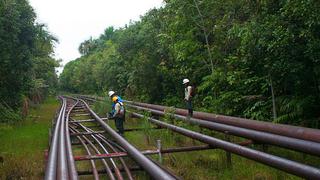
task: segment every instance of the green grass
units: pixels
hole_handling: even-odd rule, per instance
[[[48,134],[51,123],[56,111],[59,106],[59,101],[52,97],[50,97],[41,105],[31,110],[30,114],[26,120],[18,124],[12,125],[0,124],[0,140],[1,144],[0,149],[0,156],[3,162],[0,162],[0,179],[42,179],[44,171],[45,163],[44,156],[45,158],[45,151],[48,147]]]

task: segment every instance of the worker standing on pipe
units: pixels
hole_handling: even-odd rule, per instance
[[[113,113],[109,114],[112,116],[108,119],[114,119],[115,121],[115,125],[119,134],[120,134],[122,137],[124,133],[124,129],[123,124],[125,120],[125,108],[123,102],[120,102],[118,96],[113,96],[112,99],[113,103],[115,104],[113,109],[112,110]]]
[[[185,87],[185,95],[184,99],[186,102],[186,106],[188,110],[188,117],[192,117],[193,113],[192,102],[193,93],[194,89],[193,88],[190,84],[190,83],[189,79],[183,79],[183,84]]]

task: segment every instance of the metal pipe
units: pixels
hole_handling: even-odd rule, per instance
[[[92,173],[94,177],[95,180],[99,180],[99,176],[98,173],[94,160],[90,160],[91,165],[92,169]],[[78,135],[77,138],[81,143],[85,149],[88,155],[91,155],[91,153],[88,147],[84,142]],[[70,128],[70,131],[74,133],[76,132],[71,129],[73,128]]]
[[[71,118],[69,118],[73,120],[69,122],[76,123],[89,122],[95,122],[95,119],[81,119],[75,120]],[[109,118],[100,118],[103,120],[107,120]]]
[[[57,164],[58,146],[59,135],[60,125],[62,120],[61,119],[62,114],[64,111],[64,107],[66,106],[66,102],[60,97],[59,97],[62,103],[59,114],[58,118],[57,118],[55,127],[51,141],[51,144],[49,152],[48,160],[46,168],[45,176],[45,180],[55,180],[56,178]]]
[[[104,131],[96,131],[94,132],[83,132],[75,133],[71,133],[70,136],[74,136],[85,135],[100,134],[102,134],[106,132]]]
[[[133,180],[133,177],[128,167],[123,159],[123,158],[120,157],[119,159],[127,175],[129,180]],[[109,148],[114,152],[118,152],[115,147],[112,146],[105,138],[105,137],[100,134],[96,134],[95,136],[103,142],[108,145]],[[92,130],[88,128],[87,129],[92,132],[94,130]]]
[[[316,142],[320,143],[320,130],[295,126],[279,124],[274,124],[274,123],[258,121],[235,117],[214,114],[194,111],[193,117],[196,118],[223,124],[226,124],[239,127],[260,131],[267,132],[280,135],[285,136]],[[164,111],[171,108],[165,106],[142,103],[130,101],[124,101],[128,104],[149,108],[161,111]],[[175,108],[175,114],[186,116],[188,115],[188,111],[184,109]]]
[[[78,174],[81,175],[91,175],[92,173],[92,171],[78,171]],[[144,170],[140,167],[130,167],[130,169],[129,167],[130,171],[142,171]],[[106,170],[98,170],[98,173],[101,174],[105,174],[107,173]],[[126,170],[123,168],[118,169],[121,171],[119,172],[123,172]],[[114,172],[114,169],[111,169],[112,172]]]
[[[147,158],[162,169],[167,172],[177,180],[181,180],[183,179],[173,173],[171,169],[165,167],[155,160],[149,157],[147,157]]]
[[[97,121],[101,126],[103,128],[119,143],[131,156],[143,169],[145,169],[152,178],[161,180],[164,179],[169,180],[175,178],[160,168],[152,162],[142,154],[133,146],[129,143],[121,136],[117,133],[108,125],[96,114],[90,108],[85,101],[81,100],[85,105],[90,112],[91,114]]]
[[[203,120],[194,118],[188,118],[184,116],[175,114],[169,114],[173,117],[185,121],[189,123],[198,125],[202,127],[214,130],[221,132],[228,132],[229,134],[243,137],[251,139],[260,142],[262,142],[278,146],[303,152],[315,155],[320,156],[320,143],[313,142],[279,135],[262,132],[257,131],[233,126],[217,123]],[[164,112],[148,108],[141,107],[133,105],[126,105],[139,110],[145,110],[157,115],[164,116],[165,114]]]
[[[117,153],[100,154],[92,155],[88,155],[76,156],[74,157],[76,161],[90,160],[93,159],[105,159],[123,157],[128,157],[128,153],[124,152],[115,152]],[[160,151],[162,153],[170,153],[181,152],[194,151],[203,150],[214,149],[214,147],[208,146],[201,146],[199,147],[189,147],[179,148],[165,149]],[[159,153],[159,151],[160,150],[145,150],[140,152],[143,154],[146,155],[154,155]]]
[[[73,120],[68,122],[73,123],[80,123],[89,122],[93,122],[96,120]]]
[[[129,170],[129,169],[122,158],[120,156],[119,158],[120,160],[123,165],[124,168],[127,173],[129,179],[132,180],[133,178],[130,171]],[[115,152],[117,152],[115,148],[107,141],[107,139],[101,135],[99,134],[95,135],[98,137],[103,141]],[[113,143],[119,148],[123,150],[125,150],[122,147],[117,144],[113,142],[111,143]],[[100,118],[104,120],[108,118]],[[129,131],[131,130],[130,128]],[[89,129],[88,127],[87,129]],[[170,175],[172,175],[171,173]],[[176,177],[175,175],[174,177]]]
[[[185,152],[194,151],[205,150],[216,149],[216,147],[208,145],[201,145],[199,146],[182,147],[180,147],[164,149],[161,150],[161,153],[165,154],[166,153],[170,153]],[[236,143],[237,144],[243,146],[247,146],[253,143],[249,140],[247,141]]]
[[[78,103],[80,101],[78,101],[70,108],[66,117],[65,126],[66,138],[67,160],[69,167],[69,177],[71,180],[75,180],[79,178],[78,177],[77,171],[75,166],[75,162],[73,157],[74,157],[72,152],[70,136],[69,127],[69,120],[70,114],[73,109]]]
[[[136,131],[152,130],[155,130],[164,129],[160,127],[152,127],[150,128],[130,128],[124,129],[125,132]]]
[[[112,158],[110,158],[110,161],[115,171],[116,175],[119,180],[123,180],[123,178],[116,164]],[[105,153],[109,154],[109,152],[107,150],[97,138],[93,135],[90,136],[98,143],[98,144]],[[86,127],[81,124],[78,125],[83,128],[85,131],[89,132],[89,131]],[[109,167],[110,173],[111,171]]]
[[[95,153],[100,154],[101,154],[97,147],[86,137],[85,136],[81,136],[82,139],[90,145],[91,149],[95,151]],[[107,171],[108,173],[109,171],[108,175],[111,180],[115,180],[115,178],[111,171],[111,169],[107,162],[105,161],[107,160],[101,159],[102,162],[105,167],[105,168]],[[77,133],[78,132],[80,132],[77,129],[73,128],[71,128],[73,131]],[[74,157],[75,161],[77,161],[77,156]],[[91,154],[89,155],[88,153],[88,156],[91,156]],[[97,141],[94,142],[98,143]]]
[[[204,145],[200,146],[182,147],[171,148],[158,150],[146,150],[140,151],[142,154],[147,155],[152,155],[157,154],[160,152],[164,154],[171,153],[186,152],[193,151],[208,150],[212,149],[216,149],[215,147],[208,145]],[[114,153],[100,154],[92,155],[88,155],[76,156],[73,158],[77,161],[80,161],[94,159],[105,159],[123,157],[127,157],[128,155],[128,153],[124,152],[116,152]],[[251,144],[251,142],[247,141],[245,142],[239,143],[239,145],[241,145],[245,146]]]
[[[65,129],[65,115],[66,105],[63,110],[64,112],[62,113],[60,126],[59,137],[58,159],[57,174],[57,179],[69,179],[69,175],[68,164],[66,154],[66,149],[65,144],[66,146],[65,138],[66,134]],[[63,100],[66,104],[66,100],[64,97]]]
[[[320,179],[320,170],[316,168],[303,164],[272,155],[245,147],[235,144],[228,142],[193,131],[179,127],[151,118],[147,117],[149,121],[155,124],[169,129],[176,132],[194,139],[196,139],[202,142],[225,150],[239,155],[253,160],[276,168],[296,175],[302,177],[309,179]],[[131,113],[136,117],[143,118],[146,116],[136,113]]]

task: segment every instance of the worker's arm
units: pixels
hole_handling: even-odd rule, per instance
[[[116,103],[114,109],[115,111],[113,115],[113,118],[117,116],[119,114],[120,110],[121,107],[119,103]]]
[[[114,117],[115,113],[115,105],[117,105],[113,102],[112,104],[112,108],[111,112],[108,113],[107,116],[110,120],[111,119]]]

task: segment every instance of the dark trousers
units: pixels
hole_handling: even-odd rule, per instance
[[[186,101],[186,106],[188,110],[188,114],[191,118],[193,115],[193,113],[192,102],[193,101],[190,100]]]
[[[115,118],[115,125],[117,129],[119,134],[122,135],[124,134],[124,128],[123,124],[124,122],[124,118],[120,118],[119,117]]]

